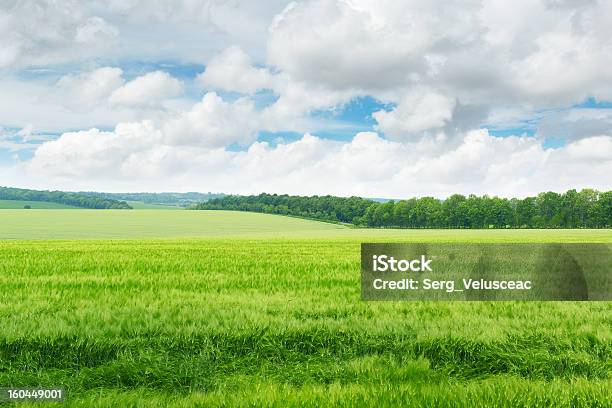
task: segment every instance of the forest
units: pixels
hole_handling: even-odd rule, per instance
[[[612,227],[612,191],[602,192],[592,189],[584,189],[580,191],[570,190],[563,193],[547,192],[521,199],[471,195],[467,196],[455,194],[445,199],[426,197],[380,202],[357,197],[313,196],[297,196],[270,194],[262,194],[255,196],[229,195],[198,204],[192,208],[198,210],[226,210],[249,211],[302,217],[331,222],[346,223],[364,227],[405,228],[606,228]]]
[[[154,193],[146,193],[142,192],[138,193],[116,193],[94,192],[82,192],[78,193],[81,194],[92,197],[114,199],[112,200],[131,201],[137,201],[149,204],[158,204],[172,206],[185,207],[214,198],[218,198],[223,197],[223,194],[210,192],[206,193],[191,192],[183,193],[172,192]]]
[[[5,187],[0,187],[0,200],[18,200],[33,201],[50,202],[92,209],[129,209],[133,208],[124,201],[100,197],[87,196],[79,193],[56,191],[45,191],[25,189]]]

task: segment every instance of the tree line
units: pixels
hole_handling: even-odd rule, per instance
[[[199,210],[233,210],[258,212],[296,216],[331,222],[348,223],[365,227],[406,228],[603,228],[612,228],[612,191],[602,192],[591,189],[584,189],[580,191],[570,190],[564,193],[546,192],[524,199],[455,194],[443,200],[430,197],[414,198],[381,202],[355,197],[348,198],[331,196],[295,196],[271,194],[262,194],[255,196],[230,195],[210,200],[192,207]]]
[[[51,202],[91,209],[132,209],[125,201],[121,201],[107,198],[90,196],[78,193],[57,191],[44,191],[4,187],[0,187],[0,200],[15,200],[32,201]]]
[[[223,197],[223,194],[210,192],[206,193],[191,192],[183,193],[170,192],[158,193],[115,193],[93,192],[79,192],[81,194],[93,197],[115,199],[113,200],[134,201],[138,201],[150,204],[172,205],[173,206],[187,207],[209,199]]]

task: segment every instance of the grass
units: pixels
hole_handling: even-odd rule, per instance
[[[0,200],[0,210],[9,209],[24,209],[24,206],[29,205],[33,209],[75,209],[78,207],[57,203],[51,202],[35,201],[13,200]]]
[[[400,406],[611,406],[612,308],[610,302],[360,302],[359,248],[364,240],[403,242],[489,241],[510,242],[612,242],[612,231],[434,231],[360,230],[290,218],[258,214],[153,210],[124,212],[41,212],[40,225],[28,224],[28,218],[0,216],[0,318],[0,386],[65,386],[69,394],[68,406]],[[41,240],[52,236],[52,214],[56,214],[57,235],[72,240]],[[70,217],[82,214],[101,214],[101,218],[84,217],[71,224]],[[158,239],[128,239],[143,234]]]
[[[229,236],[272,237],[279,234],[290,236],[324,236],[331,231],[346,228],[336,225],[287,217],[280,217],[272,215],[235,212],[208,211],[164,210],[130,211],[126,210],[66,211],[59,213],[50,211],[24,212],[23,211],[0,211],[0,239],[72,239],[95,238],[173,237],[225,237]]]
[[[340,225],[289,217],[265,214],[227,211],[207,211],[169,210],[165,209],[144,211],[112,210],[35,211],[7,210],[0,211],[0,240],[23,239],[84,239],[167,238],[248,238],[258,239],[279,238],[355,240],[363,242],[378,241],[453,242],[610,242],[612,235],[610,230],[451,230],[358,229]]]
[[[157,204],[147,203],[140,201],[126,201],[133,209],[138,210],[178,210],[183,208],[172,205]]]

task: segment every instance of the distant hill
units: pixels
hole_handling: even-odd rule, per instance
[[[55,203],[61,205],[92,209],[130,209],[133,208],[124,201],[109,198],[89,196],[81,193],[24,189],[7,187],[0,187],[0,200],[5,200],[27,202],[38,202]],[[27,203],[18,203],[23,204],[20,208],[29,205],[33,208],[37,208]],[[3,208],[7,208],[9,205],[5,203]],[[56,206],[49,206],[55,208],[59,208]]]
[[[33,209],[78,209],[79,207],[63,204],[53,202],[39,201],[10,200],[0,200],[0,209],[22,209],[26,208]]]
[[[208,201],[212,199],[224,197],[226,195],[219,193],[203,193],[193,192],[179,193],[175,192],[153,193],[115,193],[93,192],[79,192],[82,194],[92,197],[103,198],[133,202],[141,202],[147,204],[157,204],[169,206],[188,207],[195,204]]]

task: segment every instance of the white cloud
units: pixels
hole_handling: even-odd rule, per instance
[[[274,76],[274,92],[278,95],[278,99],[271,105],[266,107],[262,112],[262,123],[264,127],[269,130],[280,130],[301,129],[304,125],[306,116],[316,110],[324,111],[331,110],[347,102],[360,94],[358,92],[347,90],[335,90],[331,91],[326,88],[292,80],[287,74],[279,74]]]
[[[115,90],[110,96],[109,101],[111,105],[130,107],[160,107],[164,100],[181,95],[184,90],[184,86],[182,82],[166,73],[161,71],[155,71],[138,77],[127,83],[120,88]]]
[[[271,146],[264,142],[256,142],[245,151],[230,151],[200,144],[199,140],[178,144],[149,122],[121,124],[112,132],[88,131],[63,134],[58,140],[45,143],[37,149],[33,159],[25,164],[25,173],[61,184],[68,181],[73,188],[101,188],[114,182],[129,189],[144,188],[155,191],[176,187],[178,182],[184,189],[211,190],[237,193],[278,192],[300,194],[323,194],[401,197],[425,195],[446,196],[453,193],[519,196],[550,190],[590,187],[609,189],[608,176],[612,170],[612,136],[600,136],[587,138],[557,149],[544,149],[537,138],[525,137],[495,138],[482,129],[462,134],[456,146],[441,153],[432,148],[431,142],[401,143],[384,140],[374,133],[360,133],[347,143],[327,140],[307,134],[297,141]]]
[[[51,132],[68,128],[85,128],[93,126],[112,127],[121,122],[149,120],[158,122],[164,120],[171,114],[192,105],[179,98],[183,93],[184,87],[182,82],[164,72],[156,71],[140,76],[126,83],[122,69],[114,67],[101,67],[92,70],[74,74],[67,74],[48,84],[42,81],[24,81],[20,79],[10,78],[0,81],[0,92],[15,95],[12,100],[0,100],[0,123],[8,123],[15,127],[31,124],[44,131]],[[29,106],[26,111],[23,106]]]
[[[587,36],[580,36],[573,33],[553,33],[540,36],[536,41],[538,50],[527,57],[513,62],[513,73],[516,85],[524,94],[532,96],[534,100],[543,102],[550,105],[569,104],[576,101],[580,101],[590,96],[612,98],[612,73],[607,69],[602,68],[612,65],[612,50],[602,51],[602,45],[599,41]]]
[[[38,78],[30,80],[14,76],[0,77],[0,95],[10,95],[10,98],[0,98],[0,124],[12,128],[21,128],[31,123],[40,132],[51,134],[59,134],[68,130],[86,129],[97,127],[106,129],[115,127],[117,123],[150,120],[157,122],[164,120],[174,112],[188,109],[195,103],[181,97],[163,101],[163,110],[157,107],[136,109],[110,104],[107,100],[114,90],[122,86],[125,82],[119,68],[103,67],[105,68],[65,75],[56,81],[54,74],[49,78]]]
[[[408,84],[428,69],[424,58],[428,50],[436,44],[450,36],[467,33],[468,27],[458,27],[466,23],[460,18],[468,13],[450,5],[443,7],[434,3],[429,7],[409,2],[377,1],[321,1],[293,3],[277,16],[270,29],[268,44],[269,62],[288,73],[295,79],[317,84],[324,84],[333,89],[344,89],[348,88],[369,89],[392,88]],[[456,24],[443,30],[439,29],[449,13],[446,8],[453,9]]]
[[[268,70],[263,68],[257,68],[253,66],[250,57],[239,48],[234,46],[226,49],[222,53],[215,57],[207,64],[205,72],[199,75],[197,79],[204,87],[244,93],[248,94],[252,94],[261,89],[269,88],[273,88],[272,76]]]
[[[81,178],[98,177],[102,174],[106,177],[116,177],[121,174],[121,168],[131,155],[149,149],[161,140],[160,132],[156,130],[151,122],[119,124],[113,132],[104,132],[94,128],[86,131],[64,133],[59,139],[44,143],[36,150],[33,158],[27,165],[28,170],[36,174],[51,174],[61,177]]]
[[[232,44],[238,44],[252,51],[261,61],[265,51],[265,42],[268,24],[276,13],[282,10],[288,0],[271,0],[264,3],[244,0],[223,1],[217,0],[95,0],[86,2],[75,0],[26,0],[12,1],[0,1],[0,69],[9,69],[37,65],[43,66],[72,63],[80,64],[92,58],[105,61],[129,58],[133,60],[145,59],[149,61],[175,59],[192,62],[199,62]]]
[[[0,69],[11,68],[34,65],[48,65],[62,63],[76,59],[89,58],[109,51],[120,32],[102,17],[90,15],[84,2],[69,0],[58,2],[50,0],[3,1],[0,5]]]
[[[103,19],[99,17],[89,17],[85,23],[77,27],[76,32],[75,39],[77,43],[90,44],[96,42],[104,41],[107,39],[112,39],[119,35],[119,31],[114,27],[110,25]]]
[[[331,109],[343,103],[358,95],[355,91],[339,90],[330,90],[326,88],[293,80],[290,76],[284,73],[273,73],[267,68],[259,68],[254,66],[249,56],[236,46],[227,49],[210,61],[205,71],[197,77],[197,81],[206,88],[210,88],[251,95],[262,89],[268,89],[278,96],[277,100],[272,104],[264,109],[261,115],[261,129],[274,130],[300,129],[304,127],[305,116],[313,110],[322,110]]]
[[[54,90],[54,100],[72,110],[81,111],[90,110],[100,104],[106,104],[107,99],[113,92],[124,84],[123,72],[120,68],[106,67],[102,67],[89,72],[74,75],[70,74],[62,77],[58,81]]]
[[[252,143],[255,139],[258,126],[253,103],[248,98],[241,98],[233,102],[225,102],[214,92],[209,92],[203,97],[202,101],[194,105],[192,109],[167,122],[164,126],[165,142],[174,145],[190,145],[212,147],[225,147],[233,143],[246,144]]]
[[[137,189],[192,189],[221,191],[356,194],[372,196],[444,195],[455,192],[519,195],[543,190],[588,187],[609,188],[611,120],[607,110],[569,108],[592,96],[602,101],[612,99],[611,2],[519,0],[511,5],[502,0],[471,1],[314,0],[290,3],[204,0],[97,0],[92,2],[37,0],[0,3],[0,93],[10,97],[0,99],[0,123],[12,128],[59,129],[116,128],[111,133],[94,130],[64,133],[58,140],[42,143],[31,161],[19,164],[32,176],[68,185],[127,186]],[[308,133],[298,141],[273,145],[255,140],[259,130],[315,133],[316,112],[340,110],[347,102],[366,95],[395,107],[372,113],[377,133],[361,132],[348,142],[329,141]],[[120,68],[91,68],[125,60],[191,62],[207,65],[197,80],[208,92],[194,96],[196,87],[157,70],[126,83]],[[520,127],[526,124],[537,129],[537,137],[493,138],[479,126]],[[71,73],[57,81],[19,70],[25,66],[50,71],[67,63]],[[542,139],[563,137],[569,144],[559,149],[544,149]],[[270,90],[276,100],[262,107],[261,89]],[[221,91],[236,92],[244,96],[223,99]],[[225,149],[238,144],[246,150],[237,152]]]
[[[612,138],[608,136],[596,136],[583,139],[570,144],[566,149],[568,156],[574,160],[601,162],[612,162]]]
[[[448,122],[452,119],[456,101],[438,93],[426,92],[411,92],[402,99],[398,106],[390,111],[382,110],[373,113],[372,115],[377,122],[376,128],[394,139],[401,140],[405,140],[423,132],[429,130],[442,128]]]
[[[268,61],[295,79],[317,86],[325,85],[329,89],[359,89],[379,97],[386,93],[397,93],[414,86],[426,86],[466,104],[512,104],[519,105],[542,104],[561,106],[582,100],[586,95],[609,99],[612,95],[610,72],[607,68],[612,62],[612,50],[607,43],[612,31],[604,22],[612,17],[612,6],[607,2],[594,2],[562,7],[527,1],[509,6],[507,2],[492,0],[483,2],[385,1],[356,0],[346,1],[317,0],[307,2],[293,3],[277,16],[270,29],[268,44]]]

